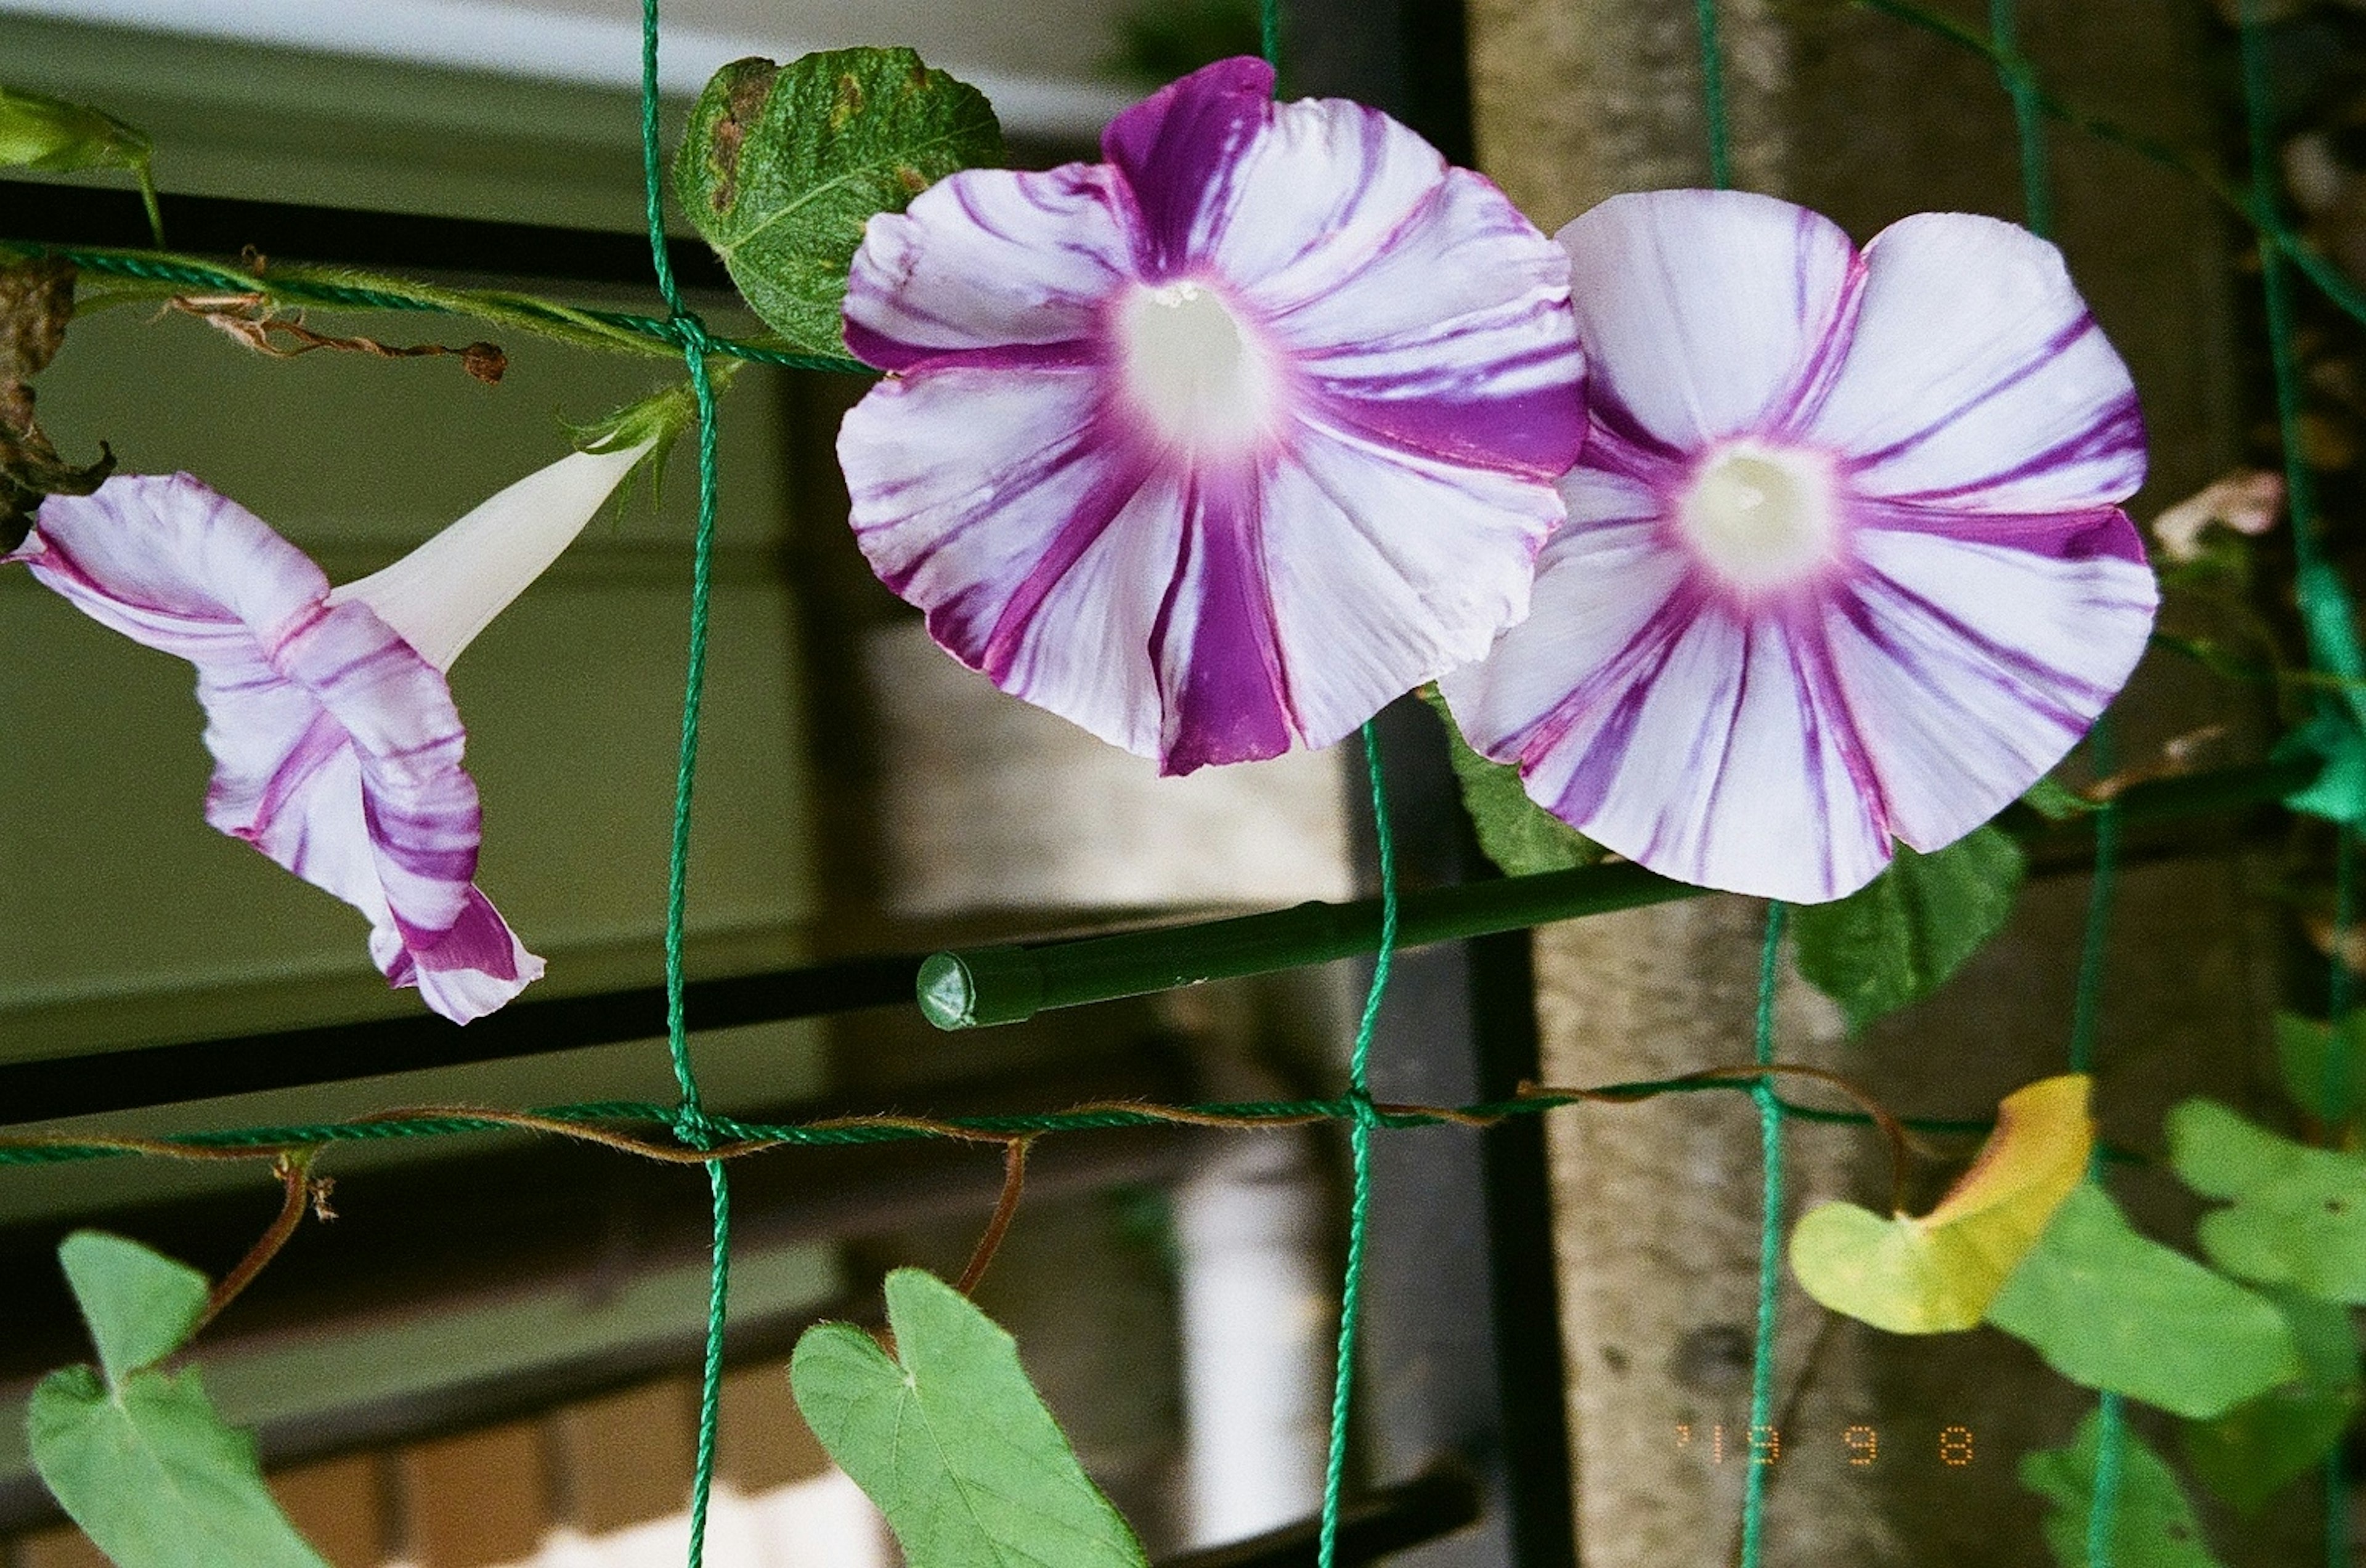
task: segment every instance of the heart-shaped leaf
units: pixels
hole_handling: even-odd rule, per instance
[[[2193,1474],[2205,1487],[2246,1514],[2256,1514],[2291,1483],[2313,1472],[2339,1441],[2360,1404],[2360,1353],[2347,1307],[2289,1292],[2272,1297],[2292,1328],[2305,1370],[2303,1377],[2247,1402],[2212,1422],[2185,1425],[2185,1453]]]
[[[1494,761],[1471,749],[1435,683],[1419,688],[1419,695],[1435,710],[1443,725],[1462,803],[1472,822],[1481,851],[1508,876],[1578,868],[1598,863],[1606,852],[1534,801],[1525,791],[1517,767]]]
[[[2110,1560],[2115,1568],[2223,1568],[2211,1551],[2193,1509],[2169,1466],[2132,1431],[2122,1430]],[[2042,1527],[2047,1544],[2060,1568],[2087,1568],[2101,1427],[2099,1416],[2091,1411],[2081,1422],[2070,1446],[2031,1453],[2022,1459],[2017,1474],[2023,1487],[2051,1501]]]
[[[924,64],[911,50],[863,48],[810,53],[783,67],[758,58],[728,63],[710,81],[694,107],[675,168],[677,193],[684,210],[721,257],[747,303],[793,348],[809,353],[844,355],[840,313],[849,266],[872,215],[900,211],[918,192],[953,170],[1001,161],[1002,135],[990,106],[979,91]]]
[[[1942,850],[1924,855],[1900,845],[1892,864],[1865,888],[1833,902],[1801,906],[1791,916],[1797,961],[1800,975],[1840,1004],[1853,1031],[1935,991],[2010,919],[2023,875],[2026,860],[2016,842],[1994,828],[1984,827]]]
[[[179,1348],[204,1316],[210,1288],[200,1272],[122,1237],[83,1230],[65,1238],[60,1258],[100,1354],[105,1378],[86,1365],[55,1371],[38,1385],[28,1407],[27,1428],[34,1466],[67,1513],[119,1568],[327,1568],[321,1558],[286,1519],[264,1483],[251,1437],[223,1422],[206,1397],[195,1369],[169,1376],[152,1365]]]
[[[2094,1140],[2086,1075],[2065,1075],[2027,1086],[2002,1100],[1997,1123],[1974,1162],[1929,1215],[1883,1218],[1853,1204],[1831,1201],[1807,1213],[1794,1228],[1789,1252],[1793,1270],[1809,1295],[1829,1308],[1895,1333],[1932,1333],[1977,1326],[1997,1292],[2038,1240],[2058,1206],[2083,1178]]]
[[[2186,1184],[2203,1196],[2233,1201],[2202,1220],[2197,1237],[2214,1262],[2231,1274],[2265,1284],[2282,1284],[2334,1302],[2366,1304],[2366,1156],[2311,1148],[2263,1130],[2217,1102],[2195,1098],[2174,1108],[2166,1123],[2172,1162]]]
[[[1987,1322],[2033,1346],[2059,1374],[2088,1387],[2117,1392],[2191,1418],[2210,1419],[2302,1373],[2302,1366],[2291,1329],[2271,1302],[2135,1231],[2100,1185],[2089,1181],[2073,1189],[2032,1251],[1989,1306]]]
[[[169,1356],[184,1344],[205,1314],[210,1284],[200,1271],[123,1237],[86,1229],[68,1235],[59,1247],[60,1260],[93,1338],[107,1383],[120,1387],[130,1374]]]
[[[885,1294],[896,1354],[892,1359],[867,1333],[849,1324],[821,1324],[803,1335],[792,1358],[791,1377],[796,1401],[814,1434],[836,1461],[884,1513],[911,1568],[1144,1568],[1144,1551],[1122,1518],[1084,1473],[1069,1443],[1026,1378],[1011,1337],[957,1292],[923,1271],[905,1268],[887,1276]]]

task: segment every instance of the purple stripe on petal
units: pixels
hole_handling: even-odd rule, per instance
[[[1143,225],[1135,258],[1143,276],[1155,279],[1189,263],[1190,234],[1204,208],[1221,197],[1220,183],[1245,144],[1264,125],[1272,107],[1274,72],[1264,61],[1245,56],[1219,61],[1175,82],[1110,121],[1102,137],[1103,156],[1121,173],[1140,209]]]
[[[1201,558],[1190,576],[1189,646],[1179,659],[1171,644],[1181,619],[1163,608],[1151,656],[1162,671],[1180,668],[1180,682],[1169,686],[1160,772],[1169,775],[1188,773],[1203,765],[1265,759],[1288,751],[1294,739],[1288,680],[1275,626],[1272,593],[1263,568],[1265,547],[1254,483],[1215,477],[1196,485],[1188,503],[1187,547]],[[1188,564],[1178,560],[1176,583],[1183,583]]]

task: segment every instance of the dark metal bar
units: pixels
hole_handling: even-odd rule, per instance
[[[471,273],[588,283],[652,286],[647,234],[168,193],[159,200],[167,241],[175,252],[235,257],[250,247],[265,255],[395,270]],[[131,190],[0,179],[0,237],[66,246],[145,248],[153,244],[139,198]],[[687,288],[727,290],[732,286],[721,263],[702,241],[677,238],[668,247],[677,275]]]
[[[1336,1544],[1336,1562],[1341,1565],[1361,1564],[1444,1537],[1478,1520],[1482,1501],[1480,1484],[1465,1469],[1450,1462],[1434,1468],[1410,1481],[1369,1493],[1344,1505]],[[1316,1568],[1320,1520],[1307,1519],[1245,1540],[1166,1558],[1158,1568]]]
[[[919,970],[917,998],[930,1021],[947,1031],[1020,1021],[1045,1009],[1075,1006],[1370,953],[1378,948],[1382,915],[1377,899],[1343,904],[1307,903],[1287,910],[1177,927],[1030,946],[990,946],[931,954]],[[1409,893],[1400,902],[1399,947],[1413,948],[1696,896],[1707,890],[1667,879],[1629,862]],[[2133,784],[2115,800],[2123,822],[2132,825],[2266,805],[2285,798],[2315,776],[2319,761],[2304,758]],[[2022,807],[1999,817],[1999,825],[2025,840],[2053,840],[2091,831],[2091,818],[2054,824]]]
[[[816,1017],[901,1003],[918,993],[923,1012],[942,1028],[1016,1021],[1034,1012],[1368,953],[1377,948],[1380,914],[1375,899],[1024,946],[994,946],[937,953],[878,955],[691,984],[686,1000],[697,1029]],[[519,1001],[464,1029],[427,1014],[0,1065],[0,1126],[535,1055],[662,1035],[663,989],[655,986],[594,995]],[[1422,890],[1402,900],[1400,944],[1409,948],[1696,895],[1701,891],[1626,863]],[[2276,802],[2308,783],[2319,764],[2307,758],[2135,784],[2119,798],[2123,821],[2134,825],[2216,814]],[[2090,829],[2081,821],[2056,825],[2017,807],[1998,820],[2024,841],[2070,840]]]
[[[666,997],[662,985],[598,994],[518,1001],[466,1027],[426,1014],[0,1065],[0,1125],[121,1111],[192,1100],[503,1059],[660,1036],[666,1032]],[[684,1002],[695,1027],[704,1029],[814,1017],[904,1002],[911,996],[920,956],[892,953],[689,984]]]

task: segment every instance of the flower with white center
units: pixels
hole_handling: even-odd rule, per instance
[[[481,825],[477,787],[461,764],[465,736],[445,674],[468,642],[558,556],[652,443],[614,451],[573,454],[504,490],[385,571],[332,591],[318,565],[253,514],[186,476],[112,478],[88,498],[50,497],[15,560],[99,623],[194,664],[214,762],[206,820],[359,909],[371,921],[370,954],[393,985],[416,987],[431,1009],[462,1024],[500,1007],[544,971],[473,882]]]
[[[1932,852],[1977,827],[2045,773],[2109,704],[2145,649],[2158,595],[2136,532],[2118,505],[2142,482],[2146,454],[2130,376],[2078,296],[2056,249],[2012,224],[1962,213],[1914,216],[1887,229],[1860,254],[1836,226],[1803,208],[1743,192],[1668,191],[1612,198],[1562,230],[1590,378],[1584,457],[1562,482],[1571,519],[1541,557],[1532,614],[1480,662],[1440,683],[1473,748],[1520,768],[1528,795],[1595,840],[1662,874],[1695,884],[1803,902],[1836,898],[1867,883],[1890,858],[1892,839]]]
[[[1568,259],[1482,176],[1456,168],[1397,121],[1345,100],[1273,103],[1270,67],[1245,57],[1205,67],[1118,117],[1103,138],[1105,162],[1033,173],[963,170],[868,224],[844,307],[849,346],[888,375],[845,420],[839,442],[859,543],[883,581],[924,610],[936,641],[1001,686],[1176,773],[1337,741],[1394,696],[1484,652],[1498,631],[1525,615],[1538,547],[1564,513],[1553,484],[1583,440],[1581,357],[1568,302]]]

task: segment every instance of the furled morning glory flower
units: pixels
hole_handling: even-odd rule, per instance
[[[1612,198],[1561,231],[1591,378],[1586,451],[1563,485],[1571,519],[1542,556],[1531,616],[1441,686],[1474,748],[1521,768],[1528,795],[1606,846],[1684,882],[1804,902],[1844,896],[1880,872],[1895,838],[1925,852],[1959,839],[2026,789],[2073,745],[2124,682],[2145,647],[2158,596],[2136,532],[2118,506],[2144,478],[2145,445],[2133,384],[2047,243],[2006,222],[1964,214],[1919,215],[1892,225],[1858,254],[1839,228],[1807,209],[1750,193],[1670,191]]]
[[[474,883],[480,824],[478,789],[461,764],[465,736],[444,674],[466,644],[561,552],[649,446],[570,455],[501,492],[386,570],[333,591],[315,562],[251,513],[187,476],[112,478],[88,498],[50,497],[26,543],[10,558],[101,624],[195,664],[214,768],[206,820],[362,911],[371,923],[370,954],[394,986],[415,986],[433,1010],[461,1023],[495,1010],[544,972]]]
[[[963,170],[921,193],[904,214],[873,218],[851,270],[845,309],[849,346],[888,375],[845,420],[839,442],[859,543],[882,580],[925,610],[935,640],[997,684],[1176,773],[1337,741],[1395,695],[1485,651],[1496,632],[1526,613],[1536,551],[1564,512],[1552,485],[1582,444],[1581,360],[1567,299],[1568,259],[1497,191],[1380,113],[1343,100],[1273,103],[1271,68],[1245,57],[1205,67],[1116,118],[1102,139],[1106,162],[1034,173]]]

